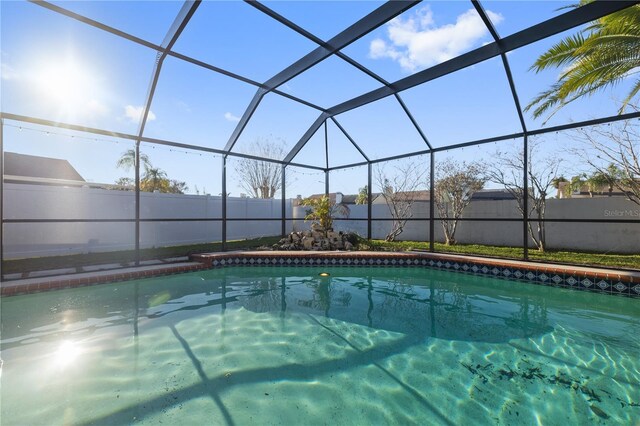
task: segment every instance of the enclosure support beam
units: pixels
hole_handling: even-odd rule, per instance
[[[336,119],[335,117],[331,117],[331,119],[334,123],[344,135],[358,151],[363,157],[368,163],[370,159],[368,157],[355,141],[353,139],[340,124]]]
[[[141,141],[137,140],[135,146],[135,165],[134,163],[135,170],[135,210],[135,265],[138,266],[140,262],[140,142]]]
[[[325,160],[326,168],[328,171],[329,167],[329,156],[328,137],[327,122],[325,119],[324,124],[324,131],[325,151]]]
[[[222,209],[221,244],[221,251],[226,251],[227,235],[227,199],[226,168],[227,160],[226,156],[222,156],[222,183],[221,181],[222,189],[222,194],[221,192],[222,200]]]
[[[417,122],[406,105],[398,93],[397,92],[394,96],[411,122],[422,139],[429,149],[433,149],[433,147],[428,140],[426,136]]]
[[[186,0],[166,35],[162,45],[162,51],[158,53],[143,112],[139,125],[135,156],[136,175],[135,179],[136,191],[136,215],[135,236],[136,240],[135,245],[135,263],[138,267],[140,260],[140,144],[145,128],[164,60],[200,4],[200,0]]]
[[[639,1],[594,1],[504,38],[500,39],[500,42],[493,42],[452,59],[429,68],[392,83],[393,90],[386,86],[359,96],[328,109],[329,115],[336,115],[381,99],[443,76],[460,70],[500,55],[589,22],[639,3]]]
[[[506,75],[510,88],[514,103],[520,122],[522,130],[525,134],[527,133],[526,125],[513,78],[506,54],[504,52],[500,55],[502,60]],[[478,0],[471,0],[476,10],[495,41],[499,46],[501,39],[491,20]]]
[[[224,149],[225,151],[230,152],[233,148],[241,134],[244,130],[263,98],[266,93],[265,89],[259,88],[255,94],[246,110],[236,126],[226,145]]]
[[[245,158],[277,164],[285,164],[314,170],[325,171],[324,167],[293,163],[287,163],[283,160],[271,159],[258,156],[234,152],[227,152],[223,150],[195,145],[187,144],[154,138],[144,137],[139,137],[136,135],[111,131],[49,120],[9,113],[4,112],[0,112],[0,117],[9,120],[58,128],[62,128],[76,131],[124,139],[127,140],[144,142],[163,146],[167,146],[221,155],[225,155],[240,158]]]
[[[429,249],[432,253],[435,251],[435,234],[435,215],[434,200],[435,196],[434,191],[435,183],[435,153],[431,151],[430,156],[430,170],[429,189],[430,193],[429,198]]]
[[[286,166],[281,164],[281,235],[283,239],[286,235]]]
[[[528,164],[528,157],[529,153],[528,146],[528,137],[526,134],[523,139],[523,256],[524,260],[529,260],[528,250],[528,246],[529,204],[528,173],[529,175]]]
[[[372,192],[372,163],[369,162],[367,165],[368,169],[367,205],[367,239],[370,240],[372,239],[372,199],[373,201]]]
[[[322,113],[305,133],[298,142],[291,150],[284,159],[285,164],[289,164],[306,144],[308,141],[325,121],[327,118],[327,113]]]
[[[70,11],[59,6],[40,0],[28,0],[37,5],[70,18],[125,39],[158,52],[163,52],[164,48],[158,45],[132,35],[81,15]],[[259,88],[264,87],[263,84],[243,76],[234,73],[224,69],[177,52],[171,51],[167,51],[167,55],[223,75]],[[271,91],[292,100],[320,111],[324,111],[324,109],[312,103],[276,89]],[[358,64],[353,61],[355,66]]]
[[[261,90],[266,93],[274,90],[283,84],[339,51],[350,44],[417,4],[419,1],[412,0],[410,1],[388,1],[352,25],[283,70],[265,82],[256,96],[258,96]],[[235,144],[239,135],[257,107],[257,103],[252,102],[244,112],[243,118],[248,117],[245,121],[241,120],[229,141],[227,145],[227,152]],[[267,8],[258,8],[263,12],[277,19],[275,15]],[[306,143],[307,139],[302,143],[302,147]]]
[[[320,62],[377,28],[419,3],[419,1],[411,0],[413,1],[388,1],[346,29],[327,41],[325,45],[317,48],[280,72],[266,82],[265,85],[268,90],[272,90],[283,84]]]

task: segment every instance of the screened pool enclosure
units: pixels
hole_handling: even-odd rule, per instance
[[[200,252],[271,244],[292,231],[309,228],[300,199],[326,194],[332,201],[348,206],[349,213],[336,217],[335,229],[356,232],[366,239],[384,239],[400,220],[405,226],[396,239],[423,242],[430,251],[449,251],[452,247],[475,245],[489,247],[478,253],[532,260],[542,238],[548,252],[640,255],[640,206],[618,182],[588,180],[596,171],[615,163],[622,147],[638,148],[638,96],[622,104],[638,81],[633,72],[616,84],[535,116],[529,105],[556,83],[566,68],[531,70],[536,60],[566,37],[589,33],[592,22],[635,6],[638,1],[593,1],[577,7],[571,2],[448,1],[281,2],[277,1],[11,2],[1,2],[2,113],[1,252],[3,279],[19,278],[35,272],[66,273],[127,266]],[[473,164],[483,168],[482,186],[462,197],[470,201],[461,217],[450,217],[452,198],[437,204],[438,183],[452,165],[466,169]],[[386,196],[393,192],[411,195],[410,212],[398,219]],[[445,245],[444,224],[456,224],[456,245]],[[626,172],[626,185],[636,184],[640,176]]]

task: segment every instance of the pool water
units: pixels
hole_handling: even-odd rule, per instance
[[[1,420],[2,425],[71,424],[281,424],[285,425],[354,424],[637,424],[640,418],[640,300],[573,291],[445,271],[404,268],[326,268],[331,277],[319,277],[320,268],[253,268],[232,268],[6,298],[1,299],[2,333]]]

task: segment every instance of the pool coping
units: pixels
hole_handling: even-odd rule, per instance
[[[0,296],[10,296],[45,291],[102,284],[230,266],[353,266],[357,267],[414,266],[450,270],[465,273],[528,282],[541,285],[630,297],[640,297],[640,272],[578,266],[553,264],[463,255],[411,251],[407,252],[378,252],[360,251],[356,252],[336,251],[233,251],[190,255],[191,262],[121,269],[117,271],[102,271],[55,277],[34,278],[11,281],[5,281],[0,284]]]

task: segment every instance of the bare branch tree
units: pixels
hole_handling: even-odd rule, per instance
[[[412,207],[419,193],[419,188],[427,185],[427,175],[428,169],[414,161],[406,161],[393,166],[394,172],[390,174],[386,172],[384,166],[378,166],[376,170],[376,181],[381,191],[381,195],[384,199],[388,207],[393,220],[391,231],[385,236],[385,241],[394,241],[403,231],[409,218],[413,217]]]
[[[600,183],[607,183],[610,195],[614,187],[626,195],[627,199],[640,206],[640,125],[630,119],[606,125],[594,126],[576,129],[571,133],[572,138],[580,143],[579,147],[573,150],[583,161],[595,170],[594,176],[600,176]],[[632,107],[638,112],[638,106]]]
[[[276,192],[281,188],[282,184],[281,166],[277,163],[256,160],[245,158],[238,158],[235,162],[235,171],[238,176],[240,186],[249,193],[251,197],[269,199],[274,197]],[[286,150],[286,144],[282,139],[274,140],[263,138],[259,138],[246,149],[242,151],[244,153],[266,158],[279,159],[285,158]]]
[[[471,201],[472,194],[484,187],[486,180],[486,166],[479,162],[456,162],[450,158],[438,163],[436,170],[436,179],[434,185],[435,194],[432,198],[438,211],[445,237],[445,245],[452,245],[456,244],[455,237],[458,221],[465,209]]]
[[[540,142],[530,138],[527,166],[527,176],[529,185],[528,201],[529,205],[528,218],[536,220],[527,222],[530,237],[539,251],[544,252],[546,245],[546,237],[544,220],[546,212],[546,201],[555,180],[558,176],[558,172],[562,161],[558,155],[541,156],[540,149]],[[524,216],[525,209],[524,202],[526,194],[524,188],[524,153],[522,149],[506,151],[499,151],[494,154],[493,166],[489,171],[488,176],[490,180],[504,186],[507,191],[515,198],[518,210]]]

